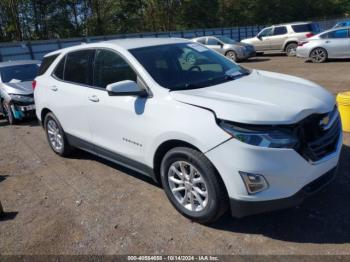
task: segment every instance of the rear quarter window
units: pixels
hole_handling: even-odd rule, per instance
[[[57,55],[53,55],[45,57],[44,58],[42,62],[38,71],[37,76],[43,75],[55,60],[59,55],[58,53]]]
[[[309,32],[318,33],[320,30],[318,24],[314,24],[308,23],[310,24],[306,24],[292,25],[292,28],[295,33],[305,33]]]

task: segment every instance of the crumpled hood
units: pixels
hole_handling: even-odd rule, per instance
[[[27,82],[9,83],[5,83],[4,82],[3,87],[8,94],[12,94],[27,95],[33,94],[32,83],[31,81],[25,81]]]
[[[250,75],[239,79],[214,86],[199,89],[180,91],[173,91],[169,94],[177,101],[208,109],[212,110],[219,119],[227,120],[240,123],[253,124],[293,124],[316,112],[320,114],[332,111],[335,105],[335,99],[333,95],[321,87],[314,83],[297,77],[264,71],[260,71],[254,70]]]

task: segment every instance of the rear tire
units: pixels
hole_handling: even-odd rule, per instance
[[[222,216],[228,208],[228,199],[226,189],[222,181],[214,167],[204,154],[194,149],[183,147],[178,147],[167,152],[162,161],[161,166],[161,179],[164,191],[172,204],[182,215],[194,221],[204,224],[212,223]]]
[[[289,43],[286,47],[286,52],[287,56],[292,57],[296,56],[296,50],[298,45],[296,44],[298,43]]]
[[[326,62],[328,58],[328,54],[326,50],[323,48],[316,48],[312,50],[310,54],[310,58],[313,63],[322,63]]]
[[[54,115],[53,113],[48,113],[45,117],[44,122],[44,126],[47,137],[47,139],[52,150],[57,154],[64,157],[69,156],[71,153],[73,148],[70,145],[67,140],[66,135],[61,125],[58,120]]]

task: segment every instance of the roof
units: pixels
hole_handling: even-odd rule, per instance
[[[38,60],[14,60],[16,61],[0,62],[0,68],[4,67],[20,65],[33,64],[39,64],[42,62]]]
[[[81,48],[82,46],[85,47],[98,47],[99,44],[110,44],[118,46],[128,50],[136,48],[139,48],[153,46],[169,44],[183,43],[187,43],[190,42],[189,40],[180,38],[148,38],[144,37],[146,38],[131,38],[112,40],[98,42],[86,44],[82,42],[82,45],[75,46],[62,49],[49,53],[44,56],[48,56],[60,53],[63,51],[77,50]]]
[[[306,21],[302,22],[297,22],[285,23],[273,25],[271,26],[283,26],[292,25],[290,26],[294,25],[309,24],[314,23],[311,21]]]
[[[336,31],[344,29],[346,30],[350,30],[350,26],[346,26],[344,27],[340,27],[332,28],[321,32],[318,34],[322,34],[334,31]]]

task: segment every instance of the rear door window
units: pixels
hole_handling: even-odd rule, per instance
[[[55,60],[59,55],[60,54],[54,55],[53,55],[46,57],[45,56],[42,62],[38,71],[37,76],[43,75]]]
[[[80,84],[88,85],[92,85],[93,67],[92,63],[95,50],[80,50],[82,51],[77,51],[69,53],[66,58],[65,66],[64,71],[64,80],[70,82]]]
[[[94,72],[94,81],[93,85],[97,87],[104,88],[109,84],[118,82],[126,80],[132,80],[136,82],[137,78],[136,74],[129,64],[119,55],[113,51],[105,50],[97,50],[95,59]]]
[[[283,35],[287,33],[287,28],[284,26],[280,26],[282,27],[275,27],[274,30],[273,35]]]

